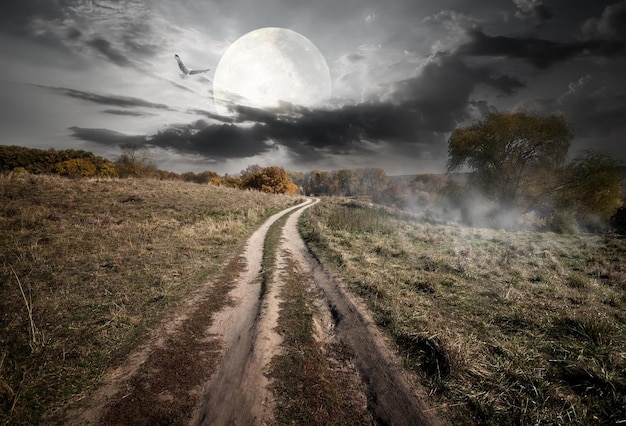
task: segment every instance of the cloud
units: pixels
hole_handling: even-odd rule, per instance
[[[599,76],[585,75],[575,81],[569,83],[566,91],[556,98],[534,98],[526,99],[518,104],[517,108],[544,114],[552,114],[559,113],[564,114],[575,129],[578,137],[603,137],[626,132],[626,123],[623,118],[626,117],[626,94],[613,91],[616,84],[609,76]]]
[[[465,13],[453,10],[444,10],[435,14],[425,17],[422,22],[431,27],[431,34],[436,34],[440,33],[437,27],[442,27],[445,31],[438,36],[432,43],[430,49],[432,52],[453,50],[454,48],[467,41],[467,34],[470,30],[479,28],[483,23],[483,21]]]
[[[470,40],[457,49],[457,53],[471,56],[502,57],[510,59],[519,59],[527,62],[537,68],[544,69],[550,68],[557,63],[563,62],[581,56],[613,57],[626,54],[626,44],[620,41],[606,40],[599,40],[595,39],[565,43],[530,37],[519,38],[504,36],[489,36],[479,29],[473,29],[468,32]]]
[[[139,117],[148,116],[153,116],[156,114],[142,112],[126,110],[109,109],[102,111],[108,114],[114,115],[127,116]]]
[[[556,102],[558,109],[568,116],[577,129],[577,133],[583,136],[606,136],[626,130],[626,123],[624,119],[626,115],[626,100],[623,93],[615,93],[613,88],[617,85],[605,76],[596,77],[589,75],[585,75],[576,81],[569,84],[566,92],[559,96]]]
[[[6,1],[0,2],[0,22],[3,24],[0,27],[3,31],[21,34],[23,35],[28,33],[28,25],[31,20],[35,18],[41,18],[49,20],[63,18],[65,15],[64,8],[78,2],[77,1],[65,0],[54,1],[42,0],[22,0],[20,1]]]
[[[610,5],[605,8],[600,18],[589,18],[583,25],[582,30],[583,36],[587,39],[598,39],[626,41],[626,0],[623,0],[622,2]]]
[[[150,137],[145,141],[145,145],[154,146],[168,149],[172,148],[179,152],[196,154],[200,154],[206,157],[225,159],[250,157],[267,152],[272,149],[271,144],[267,142],[267,132],[263,125],[257,124],[250,126],[240,126],[232,124],[209,124],[201,120],[187,125],[172,126]]]
[[[83,128],[74,126],[69,128],[72,132],[71,136],[75,138],[108,146],[134,146],[141,145],[145,140],[145,136],[133,136],[107,129],[99,128]]]
[[[542,0],[513,0],[513,2],[517,8],[515,15],[517,18],[525,21],[530,20],[535,21],[538,26],[539,26],[554,18],[554,14],[549,7],[543,4]]]
[[[65,50],[73,55],[91,56],[95,54],[105,58],[118,66],[139,68],[140,60],[153,57],[168,45],[167,34],[173,32],[171,25],[163,17],[155,16],[142,0],[93,1],[75,0],[21,0],[17,2],[0,2],[0,31],[18,35],[59,50]]]
[[[467,30],[479,27],[482,21],[465,13],[453,10],[444,10],[424,18],[423,22],[427,24],[434,23],[441,24],[447,29],[453,31],[459,31],[466,32]]]
[[[458,55],[439,53],[432,58],[415,77],[397,83],[391,97],[404,108],[408,108],[416,112],[415,117],[422,128],[434,132],[444,132],[451,131],[456,125],[467,117],[467,108],[470,97],[478,84],[484,84],[506,94],[510,94],[525,86],[522,82],[508,75],[500,74],[485,66],[468,66]]]
[[[150,102],[139,98],[122,96],[107,95],[103,95],[79,90],[60,87],[54,87],[39,85],[34,85],[34,86],[55,92],[66,96],[83,100],[102,105],[108,105],[125,108],[140,107],[163,110],[174,110],[168,106],[168,105]]]
[[[486,103],[472,100],[471,96],[478,85],[486,85],[501,93],[511,93],[525,86],[515,78],[498,73],[486,66],[470,66],[456,55],[440,53],[432,57],[417,70],[414,76],[389,86],[387,93],[382,100],[346,105],[331,109],[309,109],[286,104],[275,110],[266,110],[231,104],[232,118],[201,110],[190,110],[190,112],[204,115],[213,122],[201,120],[188,124],[173,125],[155,134],[136,141],[143,146],[151,146],[220,159],[246,158],[264,154],[280,149],[295,161],[308,163],[338,156],[356,157],[380,153],[383,146],[386,150],[414,155],[423,154],[445,156],[444,136],[462,122],[489,108]],[[118,133],[104,133],[100,129],[95,133],[102,143],[127,143]],[[87,133],[88,140],[98,142],[92,133]],[[86,133],[82,133],[74,131],[77,138]]]
[[[126,67],[132,66],[131,61],[124,55],[114,48],[110,42],[103,38],[99,37],[90,40],[85,43],[94,49],[119,66]]]

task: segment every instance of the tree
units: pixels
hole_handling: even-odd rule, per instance
[[[624,188],[622,184],[624,176],[619,163],[605,154],[590,151],[586,152],[574,160],[565,168],[564,179],[557,197],[562,207],[574,211],[579,219],[597,218],[607,222],[612,217],[623,203]]]
[[[212,183],[211,184],[219,185],[221,181],[221,178],[218,173],[211,171],[204,171],[199,173],[195,173],[190,171],[191,172],[186,172],[181,175],[182,179],[186,181],[191,182],[202,184]]]
[[[539,116],[523,112],[507,113],[490,113],[486,119],[475,124],[454,130],[449,140],[448,153],[448,172],[455,172],[468,168],[471,175],[470,181],[481,188],[483,192],[507,207],[519,206],[520,202],[524,203],[522,191],[534,192],[530,187],[544,185],[554,173],[563,167],[569,147],[574,135],[563,115]]]
[[[62,176],[75,177],[91,177],[96,175],[96,166],[89,161],[85,159],[81,158],[74,158],[55,164],[55,170],[58,174]]]
[[[242,187],[259,190],[264,192],[277,194],[281,193],[286,194],[295,194],[297,191],[297,187],[290,179],[287,173],[283,168],[275,166],[269,166],[271,167],[256,169],[256,171],[248,170],[242,177]]]
[[[130,177],[158,177],[158,169],[149,158],[147,151],[142,151],[140,155],[137,153],[136,149],[131,147],[132,148],[123,148],[122,153],[118,160],[116,160],[115,165],[119,176],[123,178]]]
[[[510,113],[492,113],[484,120],[470,126],[456,129],[449,138],[448,172],[469,170],[469,177],[464,192],[470,194],[478,189],[481,195],[496,203],[499,210],[493,211],[496,215],[514,208],[521,212],[535,212],[554,229],[571,229],[576,223],[591,224],[599,219],[606,223],[621,205],[624,189],[622,185],[623,173],[620,164],[606,155],[588,151],[568,164],[565,162],[573,135],[572,131],[562,115],[554,115],[542,117],[522,112]],[[453,195],[462,200],[464,194]]]
[[[410,183],[410,187],[414,190],[419,191],[430,193],[436,193],[442,190],[446,185],[448,179],[445,175],[439,174],[428,174],[420,174],[416,176]]]
[[[361,184],[362,184],[362,195],[373,195],[375,194],[384,188],[388,181],[387,177],[384,170],[379,168],[367,168],[358,170]]]

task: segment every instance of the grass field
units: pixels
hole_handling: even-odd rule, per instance
[[[354,293],[362,297],[374,313],[376,322],[395,340],[408,368],[415,371],[440,407],[438,413],[455,424],[613,424],[626,422],[626,249],[626,240],[604,237],[528,232],[510,232],[433,223],[422,218],[351,201],[326,199],[306,211],[300,226],[307,241]]]
[[[72,180],[49,176],[21,175],[0,175],[0,424],[36,424],[43,414],[98,383],[106,371],[122,363],[131,351],[147,341],[152,331],[169,318],[191,293],[213,278],[228,260],[237,255],[248,234],[273,212],[299,201],[297,197],[280,196],[181,182],[133,179],[123,180]]]

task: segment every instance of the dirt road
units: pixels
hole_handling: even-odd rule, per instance
[[[341,342],[352,356],[348,373],[357,381],[368,414],[363,424],[398,425],[439,424],[437,420],[428,416],[400,362],[375,327],[365,308],[355,301],[308,250],[297,229],[299,215],[318,200],[308,200],[301,204],[282,211],[269,218],[248,240],[243,255],[227,268],[228,272],[203,294],[196,295],[174,325],[150,345],[141,349],[129,359],[129,363],[112,373],[98,391],[71,407],[55,420],[68,424],[178,424],[190,422],[195,425],[245,425],[268,424],[273,422],[275,405],[268,372],[271,359],[281,353],[281,337],[276,330],[281,307],[280,291],[286,265],[296,268],[302,284],[317,290],[318,298],[310,303],[317,306],[312,319],[316,325],[318,340]],[[264,244],[269,227],[284,215],[289,215],[282,229],[282,236],[276,255],[276,272],[270,286],[264,284],[262,271]]]
[[[266,388],[268,381],[264,374],[272,357],[279,349],[280,338],[274,330],[278,316],[279,304],[277,298],[280,281],[262,295],[259,275],[253,276],[259,269],[263,248],[259,233],[251,239],[246,251],[246,256],[249,267],[247,276],[239,282],[233,293],[240,303],[220,313],[211,332],[223,335],[227,345],[223,360],[218,370],[206,388],[202,403],[194,419],[193,424],[263,424],[271,420],[271,396]],[[425,415],[424,407],[414,394],[399,362],[393,355],[367,315],[363,314],[364,308],[353,301],[306,247],[297,230],[297,222],[300,214],[314,203],[306,203],[289,216],[283,228],[281,246],[278,252],[278,263],[283,266],[286,255],[295,260],[301,272],[312,278],[312,282],[322,290],[326,300],[325,307],[330,315],[318,314],[333,319],[333,324],[325,324],[325,332],[333,335],[349,347],[354,355],[353,361],[359,375],[365,384],[368,409],[375,424],[390,425],[431,424],[433,420]]]

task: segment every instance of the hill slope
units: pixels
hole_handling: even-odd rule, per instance
[[[468,424],[472,418],[477,424],[612,424],[626,421],[626,266],[626,240],[592,236],[572,236],[532,232],[509,232],[452,225],[433,225],[414,216],[348,201],[327,199],[307,210],[301,228],[310,245],[356,295],[361,296],[373,312],[377,323],[394,340],[407,364],[440,400],[441,414],[450,416],[452,424]]]
[[[180,182],[135,179],[115,180],[69,180],[52,175],[0,175],[0,423],[12,422],[36,424],[41,415],[98,382],[104,372],[118,365],[194,291],[235,255],[247,235],[271,213],[296,202],[297,198]]]

